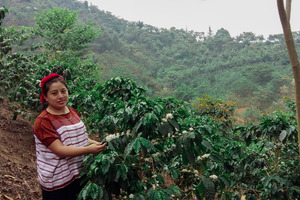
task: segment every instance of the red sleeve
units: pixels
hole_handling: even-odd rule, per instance
[[[53,127],[50,120],[46,118],[39,117],[35,120],[34,127],[34,133],[41,142],[47,147],[53,142],[57,139],[60,139],[56,131]]]

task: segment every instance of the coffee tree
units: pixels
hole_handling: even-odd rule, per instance
[[[80,194],[81,199],[124,199],[128,198],[135,199],[186,199],[195,196],[199,198],[214,199],[217,186],[224,187],[228,183],[225,177],[218,178],[208,167],[215,161],[210,157],[213,147],[206,135],[215,135],[213,128],[206,123],[215,123],[209,118],[194,116],[190,109],[184,102],[173,99],[151,99],[144,96],[145,91],[136,85],[132,80],[122,77],[114,77],[99,88],[99,102],[97,108],[88,120],[88,125],[91,131],[98,132],[103,141],[108,143],[105,151],[96,156],[90,155],[85,158],[83,165],[82,176],[87,183]],[[80,93],[74,95],[80,97]]]
[[[260,122],[259,124],[250,124],[247,126],[237,126],[235,131],[240,133],[241,136],[247,145],[243,147],[243,155],[235,162],[236,166],[242,166],[234,170],[233,178],[237,183],[234,188],[243,190],[248,199],[255,199],[259,198],[266,199],[299,199],[300,195],[299,178],[299,155],[297,149],[297,124],[293,110],[289,112],[276,111],[270,115],[265,116]],[[289,100],[288,106],[293,108],[292,104]]]

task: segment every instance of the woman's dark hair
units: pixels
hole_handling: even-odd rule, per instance
[[[52,83],[57,82],[61,82],[68,90],[68,87],[64,79],[63,79],[59,77],[56,77],[52,79],[45,83],[42,89],[42,90],[44,94],[44,96],[47,96],[47,92],[48,92],[50,87]],[[45,101],[42,106],[42,110],[46,109],[48,107],[48,103]]]

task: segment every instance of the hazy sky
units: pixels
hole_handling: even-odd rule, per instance
[[[274,34],[283,33],[277,9],[277,0],[88,0],[92,5],[96,5],[100,10],[108,11],[119,18],[122,18],[129,21],[141,21],[147,24],[160,28],[168,28],[175,27],[179,29],[183,28],[184,29],[207,33],[210,26],[214,33],[221,28],[225,28],[233,37],[245,32],[252,32],[257,35],[263,35],[267,37],[270,34]],[[300,0],[292,0],[292,8],[291,25],[293,31],[300,31]]]

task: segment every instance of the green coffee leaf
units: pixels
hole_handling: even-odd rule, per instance
[[[204,184],[205,190],[205,196],[206,200],[214,200],[215,198],[215,193],[216,193],[214,184],[210,179],[205,177],[206,176],[202,176],[203,186]]]

